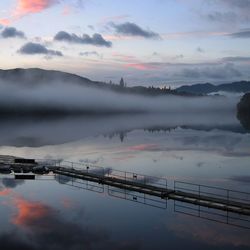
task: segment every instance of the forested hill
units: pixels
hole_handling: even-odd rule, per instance
[[[17,84],[21,87],[35,87],[41,84],[48,85],[54,82],[64,83],[68,85],[72,84],[76,84],[82,86],[108,90],[114,91],[120,93],[129,94],[133,94],[151,96],[173,95],[184,96],[182,95],[193,96],[193,94],[183,93],[179,91],[173,90],[169,88],[161,88],[150,86],[152,87],[136,86],[132,87],[128,86],[121,86],[120,84],[108,83],[103,82],[93,81],[89,79],[78,75],[62,72],[61,71],[47,70],[36,68],[24,69],[19,68],[15,69],[5,70],[0,70],[0,82],[8,84],[9,83],[13,84],[13,83]]]
[[[225,92],[244,93],[250,92],[250,81],[238,81],[240,82],[226,83],[227,84],[214,85],[210,83],[201,84],[187,85],[182,86],[176,89],[177,92],[183,92],[191,94],[208,94],[216,92],[221,92],[219,91]]]

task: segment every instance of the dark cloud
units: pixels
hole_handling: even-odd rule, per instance
[[[207,16],[208,20],[216,22],[232,22],[236,20],[237,19],[237,15],[233,12],[222,12],[214,11],[216,12],[209,13]]]
[[[232,7],[236,7],[242,9],[250,8],[250,0],[220,0],[224,3],[231,6]]]
[[[88,28],[91,30],[95,30],[94,26],[92,25],[88,25]]]
[[[206,16],[209,21],[218,22],[235,22],[237,19],[237,14],[233,12],[223,12],[215,11],[210,13]]]
[[[116,33],[123,35],[132,36],[142,37],[148,39],[159,39],[161,38],[159,34],[149,30],[146,30],[137,25],[137,24],[129,22],[125,22],[127,23],[120,24],[110,23],[111,26],[115,29]]]
[[[54,50],[50,50],[48,49],[44,46],[38,43],[34,43],[30,42],[22,46],[18,52],[22,54],[33,55],[38,54],[42,54],[48,56],[63,56],[62,52]]]
[[[250,30],[243,30],[245,31],[241,31],[229,34],[230,37],[235,38],[250,38]]]
[[[222,61],[225,62],[250,62],[250,57],[246,57],[237,56],[233,57],[226,57],[222,58]]]
[[[23,38],[24,40],[25,36],[24,32],[20,31],[13,27],[7,27],[0,33],[1,35],[1,37],[6,39],[9,38]]]
[[[87,34],[83,34],[82,36],[79,36],[75,34],[70,34],[64,31],[61,31],[57,33],[54,38],[55,41],[62,41],[71,43],[82,44],[107,47],[109,48],[112,47],[112,42],[108,41],[103,38],[101,34],[95,33],[92,37]]]
[[[82,56],[87,56],[85,57],[94,56],[101,57],[101,56],[98,52],[94,51],[87,51],[85,52],[80,52],[79,55]]]
[[[206,51],[200,47],[199,47],[195,50],[200,53],[204,53]]]
[[[174,60],[179,59],[183,59],[184,57],[184,55],[182,54],[178,54],[180,55],[175,55],[177,56],[173,57]]]
[[[214,79],[226,79],[230,78],[241,77],[242,75],[242,73],[238,70],[230,63],[227,64],[221,67],[206,67],[200,68],[202,67],[192,68],[186,68],[182,70],[180,74],[177,75],[187,78]]]
[[[214,3],[215,5],[215,11],[211,11],[207,14],[202,16],[204,17],[208,20],[212,22],[222,22],[227,24],[244,23],[248,23],[250,20],[250,1],[248,0],[212,0],[207,2],[209,2],[209,4]],[[218,10],[218,3],[219,5],[223,11]]]

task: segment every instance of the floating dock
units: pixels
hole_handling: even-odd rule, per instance
[[[77,163],[64,161],[50,160],[44,160],[24,159],[7,156],[0,156],[0,172],[4,174],[14,173],[16,179],[34,179],[38,175],[45,175],[52,172],[56,175],[69,177],[109,186],[122,190],[141,193],[147,195],[160,198],[162,200],[171,200],[201,207],[204,207],[234,213],[239,215],[250,216],[250,193],[242,192],[220,188],[183,182],[179,181],[174,181],[174,186],[170,188],[168,187],[166,178],[160,178],[147,176],[138,174],[99,167],[88,164]]]
[[[120,178],[118,175],[114,176],[112,173],[105,175],[98,174],[94,173],[90,173],[87,171],[59,167],[58,169],[54,170],[54,173],[59,175],[71,177],[76,179],[80,179],[89,181],[122,189],[141,193],[146,194],[153,196],[159,197],[166,200],[170,199],[173,200],[201,206],[225,211],[250,216],[250,198],[250,194],[246,193],[233,191],[224,189],[217,189],[220,190],[225,190],[226,195],[215,194],[216,198],[213,193],[204,192],[201,191],[201,187],[205,187],[207,186],[196,185],[200,188],[197,194],[191,192],[194,190],[186,191],[181,191],[176,187],[172,189],[165,187],[161,187],[154,185],[150,185],[146,183],[145,179],[138,180],[134,174],[132,178]],[[236,200],[230,197],[231,192],[241,194],[248,197],[249,199],[237,198]],[[184,182],[183,182],[183,184],[189,184]],[[185,188],[180,188],[183,189],[189,189]],[[207,193],[207,195],[203,194]]]

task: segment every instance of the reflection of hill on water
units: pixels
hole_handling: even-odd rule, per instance
[[[110,138],[117,137],[122,141],[126,138],[127,134],[136,130],[141,130],[149,133],[164,132],[169,133],[178,128],[205,131],[217,130],[226,131],[237,133],[246,133],[246,131],[238,121],[234,114],[230,113],[226,114],[217,113],[191,114],[186,113],[182,115],[177,115],[170,113],[172,114],[158,115],[121,115],[99,116],[66,117],[59,119],[29,119],[26,117],[22,119],[3,120],[0,125],[0,145],[5,146],[14,146],[21,147],[25,146],[34,147],[38,147],[46,145],[57,145],[80,140],[88,137],[103,135]]]

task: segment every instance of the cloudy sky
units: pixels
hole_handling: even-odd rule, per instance
[[[117,0],[1,0],[0,5],[0,69],[20,67],[24,68],[35,67],[60,70],[78,74],[96,80],[117,82],[122,75],[130,85],[153,85],[160,86],[166,84],[176,86],[184,83],[205,82],[219,83],[240,80],[250,80],[250,45],[250,0]]]

